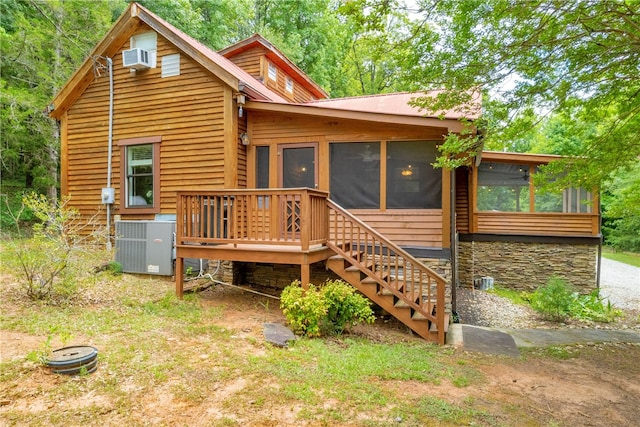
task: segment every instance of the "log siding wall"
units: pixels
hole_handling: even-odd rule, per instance
[[[268,56],[269,50],[263,47],[254,47],[227,58],[257,79],[261,81],[269,88],[283,97],[295,103],[304,103],[314,99],[313,95],[296,80],[295,76],[287,74],[275,61],[270,60]],[[269,62],[277,68],[277,80],[273,81],[268,76],[268,64]],[[294,89],[293,94],[287,91],[285,87],[285,76],[290,77],[294,82]]]
[[[161,59],[164,55],[180,53],[177,48],[159,35],[157,45],[157,68],[134,72],[123,66],[121,51],[129,48],[129,41],[124,43],[113,58],[114,84],[113,147],[111,182],[116,194],[115,214],[119,214],[120,186],[120,155],[117,142],[122,139],[156,136],[162,137],[160,148],[160,209],[161,213],[175,213],[176,191],[182,189],[222,188],[225,183],[225,137],[225,123],[234,121],[223,108],[225,99],[231,99],[231,90],[214,76],[184,54],[180,56],[180,75],[161,79]],[[107,185],[109,78],[104,76],[94,80],[62,119],[62,147],[63,193],[71,196],[71,205],[79,210],[83,216],[91,216],[104,208],[100,203],[101,188]],[[149,215],[136,215],[125,219],[143,219],[154,217]],[[138,32],[150,31],[149,27],[141,27]],[[104,215],[99,215],[99,223],[104,223]]]

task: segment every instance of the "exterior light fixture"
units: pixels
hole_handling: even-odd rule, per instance
[[[243,117],[243,105],[245,104],[246,100],[246,99],[245,95],[241,94],[237,94],[236,99],[238,106],[239,106],[238,111],[238,117]]]
[[[244,133],[240,134],[240,141],[242,145],[248,146],[250,143],[250,139],[247,133]]]

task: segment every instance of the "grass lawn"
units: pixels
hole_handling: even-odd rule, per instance
[[[318,339],[298,339],[283,349],[264,341],[264,323],[285,323],[278,301],[223,286],[185,295],[183,301],[174,297],[173,282],[168,278],[92,273],[89,267],[75,282],[77,293],[65,301],[32,301],[25,294],[19,271],[0,262],[0,417],[2,426],[53,426],[84,425],[123,426],[364,426],[535,426],[596,424],[615,401],[617,423],[633,425],[640,402],[635,379],[640,376],[640,346],[617,344],[610,346],[581,346],[553,351],[523,351],[520,357],[480,354],[427,343],[393,322],[360,326],[341,336]],[[98,367],[95,373],[74,376],[54,375],[42,362],[52,350],[71,345],[91,345],[98,349]],[[0,261],[5,261],[9,251],[2,251]]]
[[[627,252],[617,252],[612,249],[607,247],[603,247],[602,256],[609,259],[617,261],[634,266],[640,267],[640,254]]]

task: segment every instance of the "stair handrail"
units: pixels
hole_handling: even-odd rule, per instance
[[[401,257],[410,264],[412,268],[416,268],[426,273],[428,277],[435,280],[436,284],[436,314],[435,319],[433,315],[424,308],[422,298],[419,305],[409,299],[402,293],[393,288],[388,282],[377,275],[367,266],[342,249],[339,244],[332,238],[330,229],[330,235],[327,244],[333,251],[342,256],[353,265],[358,266],[366,275],[374,280],[381,286],[391,292],[415,310],[431,321],[435,320],[438,335],[438,342],[444,345],[445,299],[445,295],[446,279],[436,272],[422,263],[413,256],[377,231],[336,203],[328,197],[327,204],[330,213],[333,211],[343,216],[356,225],[360,229],[364,231],[373,237],[372,241],[377,240],[381,245],[384,244],[385,249],[393,251],[396,255]],[[381,247],[381,257],[382,255],[382,245]]]

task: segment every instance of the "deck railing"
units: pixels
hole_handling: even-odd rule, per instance
[[[190,191],[178,191],[177,196],[177,222],[176,241],[177,245],[192,244],[239,244],[284,245],[298,246],[303,250],[308,250],[311,245],[325,245],[328,237],[328,209],[327,205],[328,193],[306,188],[300,189],[273,189]]]
[[[330,230],[328,244],[331,249],[340,255],[352,265],[356,266],[372,280],[378,284],[381,293],[393,294],[402,302],[431,322],[437,325],[438,342],[444,345],[445,333],[445,299],[446,279],[341,207],[328,199]]]

